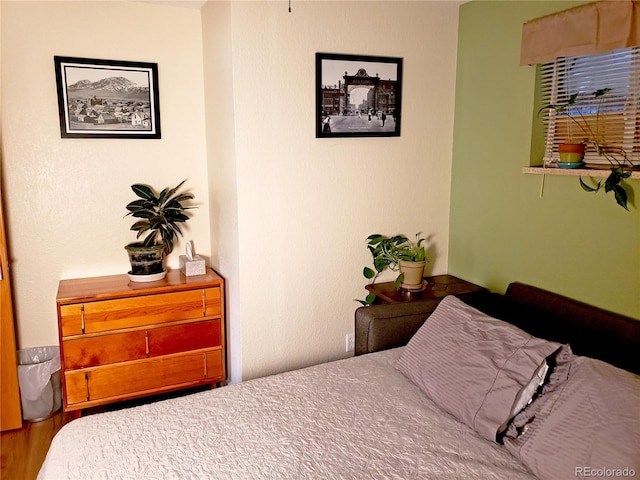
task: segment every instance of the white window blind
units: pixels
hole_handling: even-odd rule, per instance
[[[628,159],[636,165],[640,165],[640,48],[632,47],[595,55],[572,57],[560,57],[555,61],[540,66],[540,83],[543,105],[566,103],[572,95],[579,94],[575,106],[568,107],[568,112],[582,124],[588,123],[601,144],[624,149]],[[542,113],[546,129],[546,141],[544,161],[547,166],[559,160],[558,143],[578,143],[584,140],[587,135],[580,126],[565,113],[550,109]],[[611,166],[607,159],[599,155],[593,146],[589,145],[585,155],[585,163]],[[593,97],[593,93],[602,89],[611,89],[608,93],[598,98]]]

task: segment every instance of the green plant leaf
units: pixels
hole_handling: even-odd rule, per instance
[[[364,267],[363,272],[364,277],[368,279],[374,278],[375,277],[375,273],[372,269],[368,267]]]
[[[628,207],[627,206],[627,193],[622,186],[618,185],[616,185],[612,187],[613,192],[614,191],[616,202],[626,210],[629,211]]]
[[[618,169],[612,169],[610,174],[605,181],[604,186],[605,192],[609,193],[608,192],[614,189],[614,187],[618,185],[622,179],[622,178]]]
[[[136,195],[143,199],[149,200],[153,200],[153,201],[157,200],[153,191],[148,185],[140,184],[135,184],[130,186]]]
[[[538,117],[544,110],[554,110],[557,112],[563,112],[567,107],[575,104],[577,99],[579,95],[579,92],[570,96],[569,100],[563,104],[549,104],[542,107],[538,110]]]
[[[395,279],[394,284],[395,288],[399,288],[402,283],[404,279],[404,273],[402,273]]]
[[[175,224],[169,224],[168,228],[169,228],[173,237],[177,236],[176,234],[183,236],[182,231],[179,225]]]
[[[152,231],[153,232],[150,232],[148,236],[144,239],[143,244],[145,246],[151,246],[155,244],[155,242],[156,232]],[[143,232],[139,232],[138,236],[141,236],[139,235]]]
[[[567,102],[567,105],[574,105],[579,95],[579,92],[572,94]]]
[[[539,109],[537,115],[540,116],[540,114],[546,110],[555,109],[556,109],[556,105],[551,104],[543,106]]]
[[[158,197],[159,201],[160,204],[164,203],[174,195],[185,182],[187,180],[185,179],[176,186],[172,188],[165,188]]]
[[[179,203],[186,200],[190,200],[194,198],[194,197],[192,194],[188,193],[182,193],[171,200]]]
[[[131,215],[136,218],[144,218],[150,220],[156,217],[156,213],[152,210],[142,209],[132,212],[131,211]]]
[[[373,234],[366,238],[368,239],[367,240],[369,245],[374,245],[379,243],[386,238],[385,236],[378,234]]]
[[[143,232],[150,229],[150,223],[147,221],[138,221],[131,226],[130,230]]]
[[[145,206],[147,202],[145,200],[141,199],[140,200],[136,200],[129,203],[126,207],[126,208],[130,213],[126,214],[128,215],[132,212],[134,212],[143,208],[145,208]]]
[[[374,267],[377,272],[382,272],[389,264],[389,262],[384,258],[377,257],[374,261]]]
[[[186,215],[182,213],[180,213],[176,215],[173,217],[173,221],[183,223],[189,220],[189,217]]]
[[[375,294],[371,293],[365,298],[365,300],[354,299],[354,301],[360,302],[359,303],[363,306],[368,306],[374,303],[374,302],[377,297]]]
[[[404,243],[408,242],[408,238],[406,236],[402,235],[397,235],[393,237],[392,236],[391,241],[396,245],[400,245]]]
[[[594,188],[588,185],[583,181],[582,177],[579,177],[580,185],[583,189],[584,190],[588,192],[596,192],[600,189],[601,183],[602,182],[598,182],[597,186]]]
[[[611,88],[603,88],[605,89],[600,89],[593,92],[592,95],[595,97],[593,98],[598,98],[606,94],[611,91]]]

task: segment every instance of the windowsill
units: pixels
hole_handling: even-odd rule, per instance
[[[522,167],[522,173],[533,174],[558,175],[563,176],[580,176],[603,177],[608,177],[610,173],[609,169],[586,168],[576,169],[564,169],[556,167],[547,167],[538,166],[534,167]],[[636,168],[632,173],[630,178],[636,179],[640,179],[640,171]]]

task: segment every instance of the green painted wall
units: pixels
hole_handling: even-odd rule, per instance
[[[460,6],[460,17],[451,200],[449,273],[502,293],[510,282],[519,281],[545,288],[586,302],[640,319],[640,180],[630,180],[632,203],[629,213],[617,205],[611,193],[588,194],[581,189],[576,177],[546,176],[541,197],[542,176],[522,173],[522,167],[530,164],[532,150],[537,150],[531,141],[534,107],[535,67],[519,65],[520,44],[522,24],[528,20],[584,2],[494,1],[474,1]]]

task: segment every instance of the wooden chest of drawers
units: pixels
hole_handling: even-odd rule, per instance
[[[203,276],[185,277],[177,270],[170,270],[164,280],[147,283],[130,282],[127,275],[120,275],[60,281],[57,298],[64,411],[77,410],[113,402],[204,384],[214,384],[225,380],[224,280],[210,269]]]

